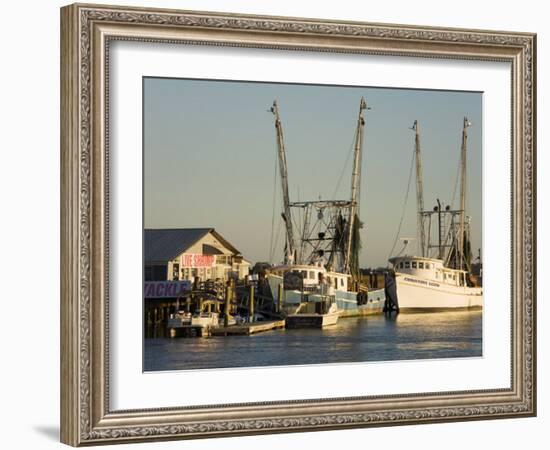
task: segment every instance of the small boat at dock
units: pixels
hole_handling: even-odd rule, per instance
[[[313,298],[301,303],[293,314],[287,315],[286,320],[286,328],[292,329],[295,328],[322,328],[336,324],[340,315],[340,311],[333,298],[324,296],[319,300]]]

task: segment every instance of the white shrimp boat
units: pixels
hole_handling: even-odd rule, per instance
[[[471,275],[471,255],[469,235],[470,218],[466,216],[466,157],[467,129],[471,124],[465,116],[463,126],[460,165],[460,175],[461,185],[459,209],[452,209],[450,205],[445,207],[437,199],[437,206],[430,210],[424,210],[422,170],[420,151],[419,127],[416,120],[412,128],[415,132],[415,148],[418,216],[419,247],[421,256],[396,256],[389,259],[394,273],[395,288],[394,295],[389,295],[387,308],[402,311],[427,311],[469,309],[480,309],[483,305],[483,292],[481,286],[476,286]],[[391,278],[387,284],[393,289]],[[409,241],[405,239],[405,248]],[[432,228],[432,218],[435,223]],[[436,237],[432,236],[434,230]]]
[[[481,287],[473,287],[468,285],[468,272],[445,267],[440,259],[404,256],[389,259],[395,269],[395,279],[397,290],[398,305],[400,311],[410,311],[458,309],[481,309],[483,304],[483,293]]]

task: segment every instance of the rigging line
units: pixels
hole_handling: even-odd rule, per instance
[[[299,222],[300,218],[295,216],[299,216],[299,213],[295,213],[297,214],[292,214],[291,218],[291,222],[295,229],[300,230],[301,230],[300,224]],[[296,243],[295,241],[294,244]]]
[[[450,204],[453,209],[454,207],[454,203],[458,186],[459,176],[460,176],[461,160],[461,155],[459,155],[455,180],[453,192],[451,199],[451,203]]]
[[[403,222],[405,214],[409,196],[412,177],[415,159],[415,153],[413,150],[412,154],[411,163],[409,174],[407,189],[404,201],[401,217],[395,238],[392,248],[388,257],[388,260],[392,256],[398,240]]]
[[[408,245],[408,243],[404,243],[403,248],[401,250],[396,256],[400,256],[404,251]]]
[[[276,246],[277,248],[278,243],[282,228],[283,228],[283,222],[281,221],[277,224],[279,225],[277,229],[277,231],[275,235],[275,238],[273,250],[273,259],[275,255],[274,254]]]
[[[355,130],[352,141],[350,145],[346,159],[338,180],[331,199],[335,199],[339,188],[343,178],[343,176],[350,160],[351,155],[352,155],[355,142],[357,134],[357,130]]]
[[[273,260],[274,246],[274,234],[275,220],[276,198],[276,194],[277,190],[276,186],[277,178],[278,151],[276,147],[275,158],[273,184],[273,189],[272,210],[271,231],[269,253],[269,261],[271,264]]]

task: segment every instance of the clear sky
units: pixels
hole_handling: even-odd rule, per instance
[[[438,197],[445,205],[451,202],[457,173],[463,119],[466,115],[473,124],[469,129],[467,214],[472,217],[472,247],[476,255],[481,243],[482,93],[378,88],[144,78],[144,223],[146,228],[213,227],[241,251],[250,262],[269,261],[275,187],[275,232],[279,237],[273,262],[281,262],[284,243],[280,181],[274,182],[277,147],[273,115],[268,111],[274,99],[278,99],[285,140],[291,201],[326,199],[350,199],[352,157],[348,158],[353,142],[360,99],[364,97],[371,108],[366,114],[361,193],[362,249],[360,261],[362,267],[385,266],[396,235],[403,208],[414,146],[414,132],[409,129],[415,120],[419,120],[423,161],[425,209],[432,208]],[[413,179],[400,237],[416,237],[416,193]],[[453,205],[458,208],[458,191]]]

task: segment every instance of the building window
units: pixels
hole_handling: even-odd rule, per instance
[[[216,258],[216,263],[220,264],[224,264],[231,265],[232,263],[232,257],[229,255],[217,255]]]

